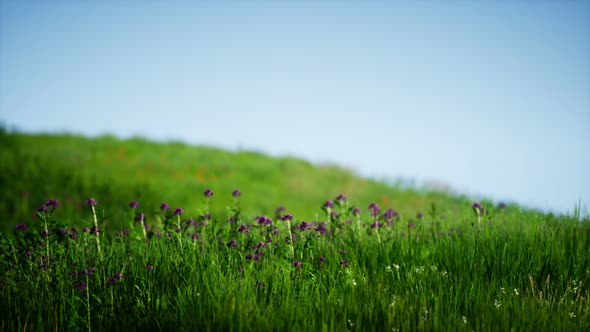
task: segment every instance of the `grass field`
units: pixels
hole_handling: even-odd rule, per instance
[[[293,158],[273,158],[250,152],[233,153],[178,144],[156,144],[137,139],[123,141],[108,137],[89,139],[72,136],[32,136],[2,132],[2,230],[0,248],[0,329],[5,331],[36,330],[192,330],[391,331],[437,330],[480,331],[590,331],[589,291],[590,273],[590,220],[576,209],[571,215],[555,215],[487,201],[478,204],[463,197],[405,189],[355,177],[353,173],[335,167],[321,168]]]

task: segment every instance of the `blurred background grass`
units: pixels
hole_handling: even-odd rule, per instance
[[[59,199],[60,206],[56,216],[60,222],[73,223],[86,216],[84,201],[92,196],[99,201],[98,211],[107,226],[120,227],[124,226],[127,204],[132,200],[139,200],[141,210],[149,217],[157,212],[160,204],[165,201],[173,208],[182,206],[193,218],[204,208],[203,191],[210,187],[215,193],[211,201],[211,211],[216,219],[225,219],[227,206],[233,203],[231,193],[236,187],[242,191],[241,204],[244,216],[273,215],[277,207],[284,206],[299,219],[311,220],[322,218],[318,213],[323,202],[343,192],[352,199],[351,203],[365,210],[369,202],[377,202],[383,208],[393,207],[403,216],[415,216],[418,211],[424,211],[433,201],[460,208],[469,202],[463,197],[409,187],[401,184],[396,185],[359,177],[349,170],[333,165],[314,165],[306,161],[289,157],[272,157],[253,151],[231,152],[204,146],[190,146],[179,142],[157,143],[140,138],[120,139],[113,136],[90,138],[67,134],[27,134],[15,133],[2,129],[0,133],[0,182],[2,189],[0,193],[0,214],[4,217],[0,227],[4,229],[11,228],[18,223],[29,223],[36,220],[35,210],[48,199]]]

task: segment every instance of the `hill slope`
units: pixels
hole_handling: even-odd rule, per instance
[[[468,202],[464,198],[397,188],[372,180],[364,179],[345,169],[333,166],[317,166],[305,161],[289,157],[275,158],[254,152],[229,152],[215,148],[200,146],[190,146],[179,142],[157,143],[139,138],[121,140],[111,136],[104,136],[94,139],[65,134],[59,135],[9,133],[2,130],[0,137],[0,184],[3,189],[0,194],[0,215],[5,216],[0,228],[11,227],[20,222],[31,222],[35,216],[35,209],[48,199],[60,200],[59,218],[66,222],[79,217],[86,198],[93,197],[99,201],[99,211],[108,223],[120,225],[124,224],[128,201],[137,200],[146,214],[156,213],[160,204],[166,201],[172,208],[181,207],[194,216],[203,206],[203,191],[210,187],[215,193],[211,200],[211,209],[218,217],[232,201],[231,192],[238,187],[243,193],[241,200],[244,214],[251,216],[263,213],[273,217],[275,208],[285,206],[289,212],[303,219],[318,219],[317,210],[324,201],[341,193],[351,196],[352,204],[365,209],[370,202],[376,202],[384,208],[394,207],[402,216],[412,217],[435,202],[448,206],[465,206]]]

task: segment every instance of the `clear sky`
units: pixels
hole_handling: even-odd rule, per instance
[[[443,182],[462,192],[559,212],[571,211],[580,198],[587,208],[590,203],[590,1],[295,1],[209,2],[185,1],[16,1],[0,1],[0,122],[24,132],[70,132],[92,135],[111,133],[121,137],[140,135],[157,140],[175,139],[233,149],[257,150],[274,155],[293,155],[315,162],[333,162],[353,169],[362,175],[380,178]]]

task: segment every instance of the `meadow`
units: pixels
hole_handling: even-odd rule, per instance
[[[230,152],[175,143],[157,144],[138,139],[120,140],[110,137],[91,139],[66,135],[25,135],[2,132],[0,176],[2,188],[0,251],[0,327],[1,331],[101,330],[371,331],[489,331],[590,331],[589,291],[590,273],[590,220],[577,209],[567,215],[555,215],[508,204],[486,201],[476,202],[457,195],[424,191],[358,178],[351,172],[335,167],[318,167],[294,158],[273,158],[250,152]]]

